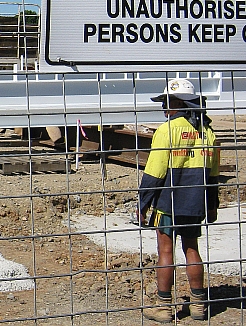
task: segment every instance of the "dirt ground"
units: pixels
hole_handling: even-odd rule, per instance
[[[33,173],[32,177],[28,174],[0,175],[1,185],[0,212],[1,254],[7,259],[24,265],[32,276],[36,275],[33,291],[0,292],[0,323],[8,325],[58,325],[62,326],[75,325],[102,325],[133,326],[137,325],[154,326],[158,323],[144,319],[141,314],[140,306],[153,304],[156,288],[155,272],[156,256],[143,255],[141,267],[139,254],[105,252],[105,249],[92,243],[85,234],[78,234],[72,227],[64,225],[64,220],[68,218],[69,214],[84,213],[92,215],[101,215],[105,206],[106,212],[114,212],[116,208],[134,214],[137,198],[137,181],[142,175],[134,168],[116,164],[111,162],[106,164],[107,178],[102,178],[101,164],[96,160],[88,159],[80,162],[79,169],[75,171],[75,162],[72,160],[72,171],[68,175],[64,173]],[[225,207],[239,201],[246,202],[245,172],[246,116],[238,116],[236,122],[229,116],[224,117],[214,116],[212,125],[221,145],[221,165],[222,169],[220,177],[220,206]],[[209,325],[246,325],[244,301],[239,298],[245,295],[245,281],[236,276],[206,275],[206,287],[209,283],[210,298],[215,301],[210,304],[208,311]],[[184,268],[177,268],[177,306],[177,325],[208,325],[208,320],[196,322],[183,312],[181,303],[188,300],[189,291]],[[2,148],[2,152],[15,150],[12,148]],[[44,152],[45,148],[33,148]],[[101,189],[105,189],[105,197],[101,193]],[[32,197],[28,196],[30,192],[34,193]]]

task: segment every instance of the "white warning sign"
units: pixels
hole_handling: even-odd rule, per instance
[[[42,4],[42,50],[42,60],[41,67],[67,67],[67,69],[78,69],[84,71],[98,71],[121,70],[134,71],[182,69],[191,70],[206,66],[207,70],[215,68],[224,69],[231,68],[240,69],[245,68],[246,60],[246,1],[215,0],[80,0],[44,0]]]

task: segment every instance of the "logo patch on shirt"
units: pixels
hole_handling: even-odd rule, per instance
[[[182,149],[178,150],[172,150],[172,153],[173,157],[177,157],[179,156],[186,157],[190,157],[194,158],[195,154],[194,150],[186,149]]]
[[[182,132],[181,136],[183,140],[184,139],[202,139],[202,135],[205,140],[206,138],[206,133],[201,133],[203,132],[194,131],[196,132]]]

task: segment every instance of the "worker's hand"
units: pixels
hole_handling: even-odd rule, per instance
[[[208,210],[207,215],[208,223],[212,223],[216,221],[217,219],[217,208],[215,208],[211,210]]]
[[[145,206],[143,210],[142,208],[142,211],[139,215],[139,210],[137,207],[136,212],[137,221],[140,222],[141,226],[144,226],[148,224],[147,219],[146,221],[146,216],[148,208],[147,205],[146,208]]]
[[[143,226],[147,225],[147,223],[146,216],[145,216],[142,214],[141,213],[139,217],[139,212],[137,208],[136,213],[138,224],[140,221],[141,226]]]

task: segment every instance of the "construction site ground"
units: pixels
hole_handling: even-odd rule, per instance
[[[103,179],[99,160],[86,159],[80,161],[78,170],[75,169],[75,161],[71,161],[71,170],[69,174],[58,172],[35,172],[30,179],[29,173],[17,173],[9,175],[0,174],[1,186],[0,213],[1,253],[4,258],[25,265],[30,275],[37,275],[34,289],[22,291],[0,292],[0,322],[9,325],[58,325],[62,326],[75,325],[99,325],[135,326],[139,325],[154,326],[160,324],[142,318],[140,310],[136,310],[137,307],[154,303],[156,287],[155,267],[157,255],[143,255],[142,262],[146,269],[139,271],[140,261],[139,253],[115,252],[108,252],[105,259],[105,248],[94,243],[84,234],[79,234],[73,228],[69,229],[64,221],[68,219],[68,202],[70,207],[70,214],[86,214],[96,216],[102,216],[104,203],[108,213],[120,211],[135,214],[137,198],[136,188],[142,172],[132,167],[110,162],[106,163],[106,175]],[[245,165],[246,127],[246,116],[238,116],[236,121],[238,149],[232,148],[235,144],[234,122],[232,116],[213,116],[213,126],[216,134],[221,143],[221,166],[235,166],[239,169],[220,172],[220,207],[227,207],[239,201],[246,202],[246,169]],[[209,305],[210,325],[243,325],[244,302],[234,299],[241,296],[240,287],[245,288],[244,280],[236,275],[210,274],[210,298],[219,300]],[[177,271],[177,296],[181,302],[189,297],[189,288],[184,268],[180,267]],[[194,321],[182,311],[182,304],[177,307],[178,325],[207,325],[208,321]],[[1,152],[8,150],[14,153],[26,148],[2,147]],[[107,190],[125,190],[109,193],[103,197],[100,191],[103,187]],[[47,148],[38,146],[33,150],[46,152]],[[71,323],[70,311],[77,312]],[[70,196],[64,195],[69,192],[79,192]],[[110,270],[107,274],[103,272],[106,266]],[[31,190],[34,195],[31,200],[29,195]],[[145,302],[141,301],[143,290]],[[32,320],[36,313],[37,321]],[[104,313],[109,308],[109,314]],[[206,285],[208,278],[205,274]],[[127,311],[114,311],[118,309]],[[73,272],[73,277],[68,276]],[[20,320],[14,323],[14,319]],[[35,238],[30,237],[34,234]]]

